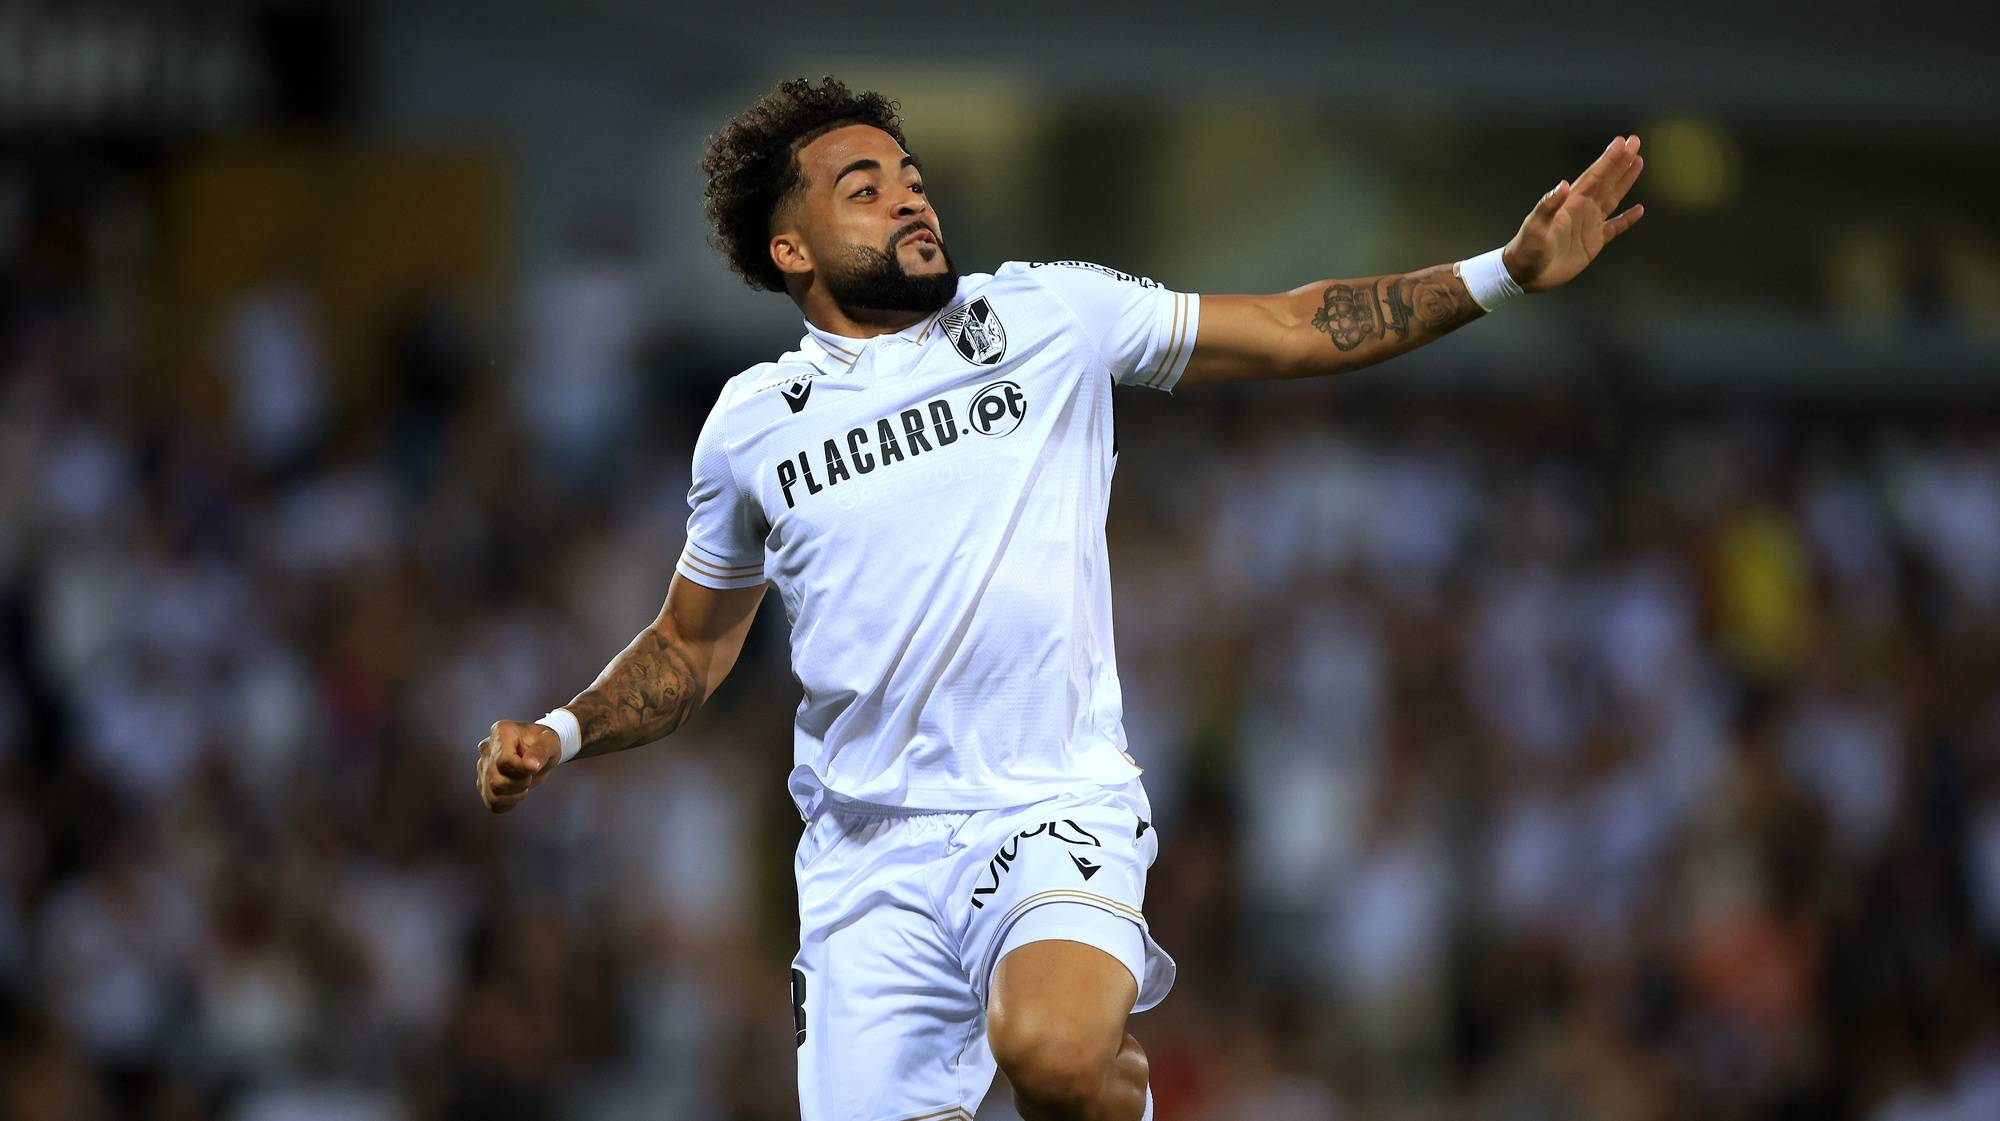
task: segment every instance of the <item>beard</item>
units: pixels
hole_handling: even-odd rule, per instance
[[[925,315],[942,309],[956,295],[959,276],[941,236],[936,247],[945,264],[943,272],[915,277],[902,268],[895,246],[904,237],[927,225],[917,223],[899,230],[884,249],[852,245],[838,267],[821,269],[829,294],[845,313],[864,322],[885,313]]]

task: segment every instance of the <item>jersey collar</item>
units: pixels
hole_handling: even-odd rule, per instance
[[[870,345],[912,344],[921,346],[940,333],[936,321],[943,314],[942,310],[898,332],[861,339],[839,335],[819,328],[808,320],[803,320],[807,335],[801,342],[801,350],[813,357],[814,364],[824,373],[837,374],[850,369]]]

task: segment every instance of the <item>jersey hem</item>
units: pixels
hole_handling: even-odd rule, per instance
[[[1135,766],[1131,774],[1098,778],[1082,778],[1043,788],[1031,788],[1022,792],[1025,797],[1001,802],[983,801],[974,802],[956,801],[944,796],[957,795],[962,799],[968,791],[955,787],[912,787],[907,792],[907,796],[916,800],[931,795],[941,795],[939,802],[889,804],[837,797],[824,787],[817,791],[817,803],[809,814],[801,808],[802,819],[810,821],[827,812],[874,817],[900,817],[944,813],[980,812],[1015,808],[1030,805],[1055,797],[1123,786],[1141,777],[1141,769]]]

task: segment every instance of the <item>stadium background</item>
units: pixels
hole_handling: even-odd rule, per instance
[[[714,125],[780,77],[834,73],[899,97],[962,268],[1036,258],[1091,258],[1193,291],[1259,291],[1464,257],[1504,241],[1531,201],[1625,130],[1645,137],[1647,220],[1580,281],[1395,364],[1326,384],[1119,397],[1122,455],[1110,528],[1129,728],[1164,839],[1146,910],[1182,969],[1173,997],[1133,1025],[1150,1052],[1160,1120],[1777,1118],[1964,1121],[2000,1117],[2000,113],[1995,9],[1979,4],[1542,5],[1116,7],[691,10],[641,2],[0,4],[0,1117],[62,1121],[793,1118],[788,962],[795,945],[785,634],[769,606],[734,677],[671,744],[569,768],[511,816],[488,817],[472,792],[473,745],[495,717],[531,718],[578,690],[655,610],[681,539],[689,445],[721,379],[797,339],[795,310],[740,286],[702,242],[698,153]]]

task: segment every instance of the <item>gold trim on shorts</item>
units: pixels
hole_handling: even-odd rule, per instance
[[[954,1106],[944,1110],[901,1119],[899,1121],[974,1121],[974,1115],[961,1106]]]
[[[1148,926],[1142,912],[1118,900],[1099,894],[1073,889],[1049,889],[1031,895],[1017,902],[1001,919],[998,925],[1003,926],[1018,913],[1037,901],[1063,899],[1088,902],[1099,904],[1122,916],[1133,920],[1144,930]]]

